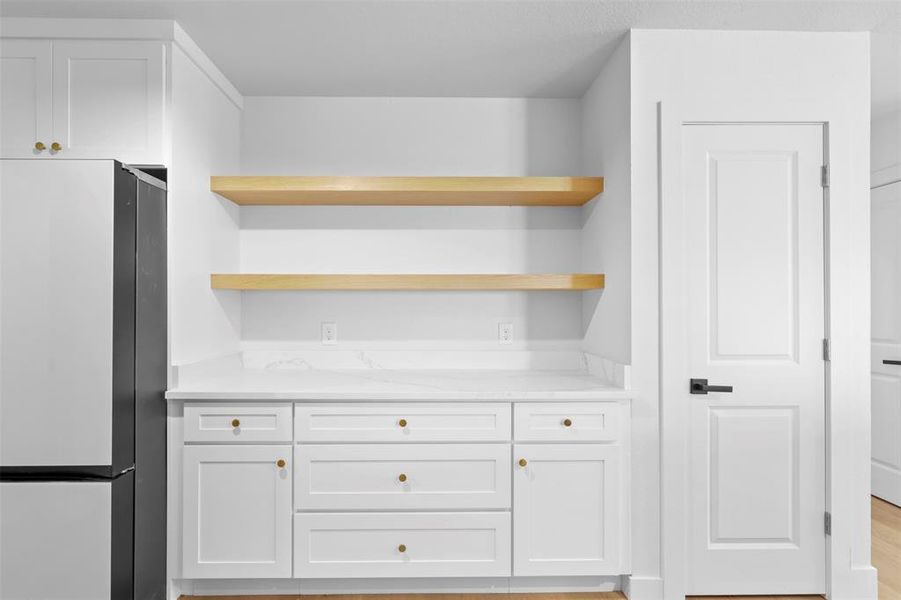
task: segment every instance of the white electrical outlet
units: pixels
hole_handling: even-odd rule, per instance
[[[498,328],[498,340],[500,344],[513,344],[513,323],[499,323]]]
[[[337,325],[333,322],[323,322],[321,325],[321,343],[324,345],[337,345]]]

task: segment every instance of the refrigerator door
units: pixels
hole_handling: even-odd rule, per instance
[[[134,340],[136,179],[111,160],[1,160],[0,165],[0,363],[0,467],[92,466],[91,471],[111,476],[134,465]]]
[[[114,345],[120,346],[128,340],[114,340],[114,321],[128,322],[127,300],[114,297],[114,272],[123,270],[115,259],[115,228],[125,220],[116,212],[113,160],[0,160],[0,363],[0,466],[113,465],[113,403],[114,371],[120,380],[117,389],[122,392],[134,366],[114,364]],[[127,455],[120,460],[119,471],[134,462]],[[118,300],[125,307],[125,313],[113,314]],[[127,337],[133,326],[117,334]]]
[[[0,482],[0,598],[7,600],[96,600],[132,598],[132,537],[131,529],[133,476],[129,473],[112,481]]]

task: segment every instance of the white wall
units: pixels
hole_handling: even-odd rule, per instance
[[[249,174],[342,175],[510,175],[570,175],[579,162],[579,100],[482,98],[344,98],[322,97],[249,97],[245,99],[242,168]]]
[[[242,146],[242,171],[248,174],[353,175],[571,175],[579,171],[581,107],[578,100],[432,98],[246,98]],[[478,207],[245,207],[241,208],[240,265],[243,272],[424,273],[578,272],[580,268],[580,211],[566,208]],[[319,346],[321,321],[337,322],[340,348],[398,344],[421,348],[486,346],[507,349],[563,342],[576,348],[582,337],[581,293],[395,292],[278,292],[244,294],[242,338],[249,343],[282,347],[287,344]],[[498,347],[498,322],[513,322],[515,345]]]
[[[658,203],[667,213],[682,193],[677,181],[681,163],[681,128],[683,122],[820,122],[828,124],[831,179],[828,208],[829,313],[828,328],[832,344],[827,412],[828,481],[827,508],[832,514],[832,534],[828,539],[830,598],[875,598],[876,575],[870,564],[869,479],[870,427],[869,400],[869,93],[868,36],[864,33],[830,33],[636,30],[632,32],[632,122],[633,276],[632,297],[656,297]],[[670,375],[664,353],[661,406],[663,550],[662,564],[667,597],[681,597],[684,587],[685,416],[688,412],[683,374]],[[636,332],[632,342],[633,382],[653,394],[658,385],[642,366],[655,362],[659,351],[648,332]],[[633,321],[655,324],[659,316],[655,307],[633,305]],[[680,288],[681,280],[664,271],[661,278],[664,294]],[[681,313],[668,313],[665,301],[661,317],[664,328],[682,318]],[[664,256],[674,232],[663,229]],[[636,438],[635,445],[653,442]]]
[[[657,296],[634,292],[633,279],[646,282],[645,261],[634,262],[633,252],[642,255],[650,250],[645,246],[632,247],[632,228],[646,226],[645,216],[633,212],[631,162],[631,66],[629,36],[625,36],[582,99],[582,170],[583,174],[600,173],[605,177],[605,192],[583,209],[582,270],[605,272],[607,288],[601,293],[586,293],[583,300],[584,347],[586,351],[618,362],[633,365],[633,385],[636,391],[631,404],[632,415],[631,530],[632,556],[631,575],[627,581],[629,592],[637,598],[653,596],[660,588],[660,564],[658,406],[652,378],[657,363],[639,362],[638,379],[634,378],[633,337],[637,338],[639,350],[643,348],[640,331],[656,330],[656,321],[632,321],[633,303],[656,303]]]
[[[172,111],[171,118],[171,155],[169,175],[169,269],[171,344],[171,363],[175,366],[238,351],[240,336],[240,297],[238,292],[210,290],[209,273],[236,271],[239,267],[238,208],[209,191],[210,174],[236,172],[239,167],[240,137],[240,111],[177,46],[172,45],[171,68]]]
[[[631,192],[630,169],[630,72],[628,43],[624,41],[606,63],[601,72],[582,99],[582,136],[581,173],[585,175],[603,175],[605,179],[605,192],[583,208],[581,251],[583,272],[605,272],[607,287],[602,292],[587,294],[583,305],[584,345],[587,351],[621,363],[629,364],[631,351],[630,288],[630,222]]]
[[[873,185],[883,185],[890,182],[901,180],[901,108],[895,111],[883,114],[873,120],[871,124],[871,168]]]

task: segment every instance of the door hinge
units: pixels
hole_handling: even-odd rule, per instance
[[[830,341],[828,338],[824,338],[822,341],[823,361],[831,361],[831,352]]]
[[[821,168],[821,186],[824,188],[830,188],[830,170],[828,165],[823,165]]]
[[[826,535],[831,535],[832,528],[831,519],[831,513],[825,511],[824,516],[824,530]]]

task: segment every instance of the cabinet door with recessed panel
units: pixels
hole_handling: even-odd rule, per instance
[[[61,158],[114,158],[127,163],[162,163],[165,102],[164,68],[166,47],[160,42],[140,41],[54,41],[52,56],[52,116],[53,128],[50,155]]]
[[[518,576],[562,576],[619,574],[622,518],[620,500],[621,446],[600,444],[518,444],[514,446],[513,509],[513,575]]]
[[[204,446],[184,447],[184,468],[183,577],[189,578],[291,578],[291,505],[290,446]]]

